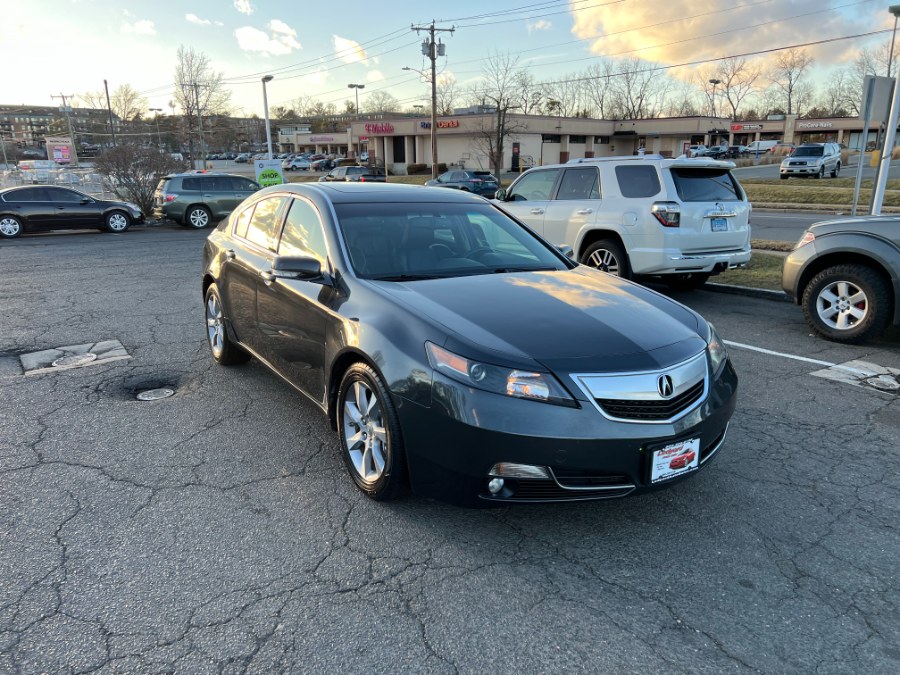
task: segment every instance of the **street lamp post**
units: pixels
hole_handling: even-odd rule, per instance
[[[716,89],[717,85],[721,83],[721,80],[714,78],[709,80],[709,83],[712,84],[711,108],[712,112],[712,117],[716,117],[716,108],[715,103]]]
[[[265,119],[267,143],[268,159],[272,160],[273,157],[272,144],[269,111],[267,100],[266,84],[275,78],[271,75],[265,75],[262,79],[263,97],[264,101]]]
[[[160,130],[159,121],[160,114],[163,109],[161,108],[149,108],[148,110],[152,112],[156,112],[155,119],[157,128],[158,142],[158,146],[160,151],[162,151],[161,134]]]
[[[356,114],[358,118],[360,110],[359,107],[359,90],[365,88],[365,84],[348,84],[347,87],[355,90],[356,108]]]
[[[891,104],[890,111],[877,179],[872,198],[872,204],[871,215],[880,215],[883,203],[890,165],[892,152],[894,147],[896,135],[896,129],[900,115],[900,79],[899,75],[895,80],[895,88]],[[900,18],[900,5],[889,6],[889,11],[895,16],[895,31],[898,16]],[[861,154],[859,162],[861,162],[863,154]],[[863,139],[864,144],[867,139]]]

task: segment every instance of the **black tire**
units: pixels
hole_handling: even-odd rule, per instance
[[[876,336],[885,330],[892,317],[893,309],[890,286],[885,278],[872,268],[859,264],[844,264],[827,268],[818,273],[803,290],[802,303],[805,319],[813,330],[829,340],[845,343],[860,343]],[[851,302],[854,297],[860,298],[858,302]],[[840,284],[846,284],[842,289]]]
[[[248,362],[250,355],[229,338],[224,319],[222,303],[217,286],[213,283],[208,288],[204,297],[205,316],[207,325],[208,344],[214,359],[218,364],[225,366],[237,365]]]
[[[358,362],[350,366],[344,374],[338,391],[336,417],[342,455],[349,474],[358,488],[369,497],[378,501],[388,501],[407,495],[409,486],[405,451],[399,421],[388,391],[377,372],[367,364]],[[381,468],[377,467],[380,457]],[[372,395],[377,399],[372,402]]]
[[[672,289],[685,291],[697,289],[701,287],[707,282],[711,275],[710,273],[684,273],[678,274],[661,275],[661,279]]]
[[[126,212],[119,210],[108,212],[104,218],[105,230],[111,233],[123,233],[131,226],[131,217]]]
[[[202,205],[192,205],[185,213],[183,221],[185,225],[194,229],[204,229],[212,224],[212,215],[209,209]]]
[[[19,237],[23,231],[23,226],[22,222],[18,217],[11,215],[0,216],[0,238],[10,239]]]
[[[786,174],[781,174],[780,177],[781,180],[786,180],[790,177]]]
[[[817,179],[823,179],[825,175],[825,169],[824,164],[820,169],[818,173],[816,173],[814,177]]]
[[[601,239],[588,246],[583,252],[580,260],[581,264],[593,267],[605,272],[624,278],[630,278],[630,268],[627,255],[619,242],[611,239]]]
[[[840,172],[841,166],[840,162],[837,162],[834,169],[830,174],[831,178],[837,178]]]

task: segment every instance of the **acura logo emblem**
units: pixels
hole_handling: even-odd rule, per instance
[[[667,399],[673,395],[674,389],[673,381],[671,376],[667,375],[662,375],[658,378],[657,385],[658,392],[662,399]]]

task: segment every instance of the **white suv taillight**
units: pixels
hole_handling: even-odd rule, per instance
[[[651,212],[656,219],[665,227],[680,227],[680,206],[674,202],[654,202],[651,207]]]

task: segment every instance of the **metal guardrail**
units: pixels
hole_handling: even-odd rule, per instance
[[[34,169],[10,169],[0,172],[0,187],[11,187],[25,185],[54,185],[70,187],[95,197],[104,199],[109,198],[114,199],[118,198],[111,189],[106,179],[100,174],[88,169],[70,169],[66,168],[52,169],[38,168]]]

